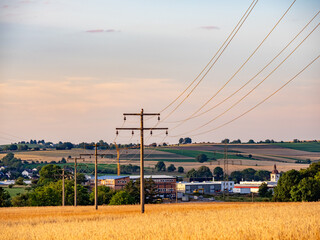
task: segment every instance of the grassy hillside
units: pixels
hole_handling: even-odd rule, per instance
[[[305,142],[307,143],[301,142],[303,143],[275,143],[271,145],[274,145],[282,147],[287,148],[304,151],[313,152],[320,152],[320,143],[318,142]]]
[[[224,154],[220,152],[214,151],[205,151],[195,150],[181,149],[163,148],[157,148],[157,150],[162,151],[173,153],[178,154],[176,155],[181,155],[194,158],[200,154],[206,154],[210,161],[211,158],[220,159],[224,158]],[[238,156],[234,154],[230,154],[229,152],[228,157],[228,159],[249,159],[249,158],[242,156]],[[190,160],[191,163],[191,161],[196,162],[195,158],[194,160]]]
[[[4,208],[0,209],[0,239],[13,240],[30,240],[39,239],[43,240],[62,239],[76,240],[85,239],[100,239],[161,240],[210,239],[237,240],[250,239],[279,240],[291,240],[295,239],[306,240],[320,239],[320,227],[318,217],[320,213],[320,203],[312,203],[197,203],[146,205],[146,213],[141,215],[139,205],[123,206],[101,206],[96,212],[93,206],[83,207],[48,207]]]

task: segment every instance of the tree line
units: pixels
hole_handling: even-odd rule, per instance
[[[5,207],[12,206],[16,207],[29,206],[58,206],[62,205],[62,183],[61,176],[62,168],[56,165],[49,164],[43,167],[39,172],[40,178],[37,180],[32,180],[31,186],[23,193],[11,198],[7,191],[0,187],[0,207]],[[114,190],[106,186],[98,186],[98,204],[102,205],[103,204],[117,205],[124,204],[137,204],[140,200],[140,180],[133,182],[131,179],[124,188],[123,190]],[[77,175],[77,205],[90,205],[94,203],[94,189],[90,189],[89,185],[83,185],[86,181],[85,176],[81,173]],[[74,205],[74,181],[71,173],[66,172],[67,179],[65,179],[65,205]],[[145,189],[146,203],[155,203],[157,199],[157,190],[155,182],[151,179],[145,179]]]

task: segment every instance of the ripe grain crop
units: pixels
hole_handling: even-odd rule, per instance
[[[139,205],[129,206],[101,206],[97,212],[93,206],[88,207],[38,207],[16,208],[0,208],[0,239],[29,239],[39,239],[43,240],[56,239],[66,239],[70,240],[89,239],[151,239],[167,240],[176,239],[232,239],[236,240],[251,239],[279,239],[283,240],[290,239],[320,239],[320,202],[315,203],[198,203],[146,205],[146,213],[141,215]]]

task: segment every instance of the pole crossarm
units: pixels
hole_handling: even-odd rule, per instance
[[[122,115],[127,116],[139,116],[143,115],[148,116],[160,116],[160,113],[125,113]]]
[[[146,128],[140,129],[142,128],[116,128],[116,130],[168,130],[168,128]]]

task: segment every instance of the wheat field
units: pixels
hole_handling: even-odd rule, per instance
[[[320,202],[315,203],[197,203],[146,205],[146,214],[140,214],[138,205],[126,206],[101,206],[97,212],[93,207],[37,207],[15,208],[0,208],[0,239],[22,239],[37,239],[41,240],[62,239],[74,240],[85,239],[157,239],[162,240],[181,239],[242,239],[279,239],[283,240],[290,239],[320,239]]]

